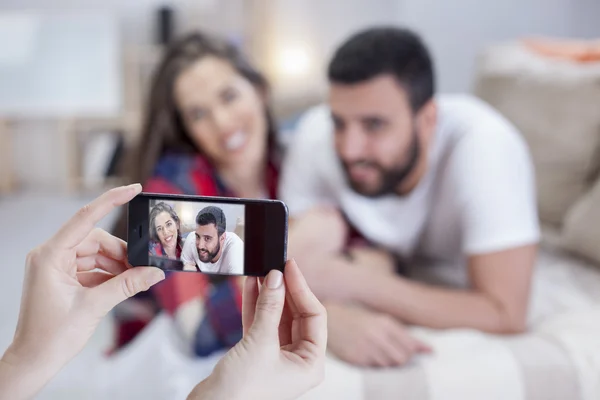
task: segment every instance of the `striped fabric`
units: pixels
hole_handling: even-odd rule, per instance
[[[420,356],[405,367],[392,369],[362,369],[343,363],[332,356],[328,359],[325,383],[301,398],[305,400],[321,399],[376,400],[396,399],[407,400],[445,400],[449,399],[472,400],[600,400],[600,271],[597,267],[572,258],[546,246],[540,254],[532,297],[529,333],[516,336],[492,335],[466,329],[441,331],[419,328],[412,329],[414,335],[424,340],[434,348],[433,354]]]
[[[579,323],[568,316],[559,317],[554,321],[557,330],[552,333],[532,333],[514,338],[501,338],[465,331],[430,332],[425,335],[435,350],[435,354],[415,360],[407,367],[391,369],[361,369],[352,367],[333,358],[328,360],[326,383],[301,398],[305,400],[335,398],[363,400],[369,399],[436,400],[457,399],[466,400],[493,399],[504,400],[596,400],[600,398],[600,344],[592,342],[592,334],[600,337],[600,308],[581,316]],[[582,320],[595,318],[594,326],[576,327]],[[582,336],[587,339],[575,345]],[[347,392],[349,384],[352,388],[351,393]]]

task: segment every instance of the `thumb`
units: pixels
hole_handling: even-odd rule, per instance
[[[88,295],[93,307],[103,316],[112,310],[116,305],[140,292],[148,290],[152,286],[166,278],[163,271],[154,267],[135,267],[127,270],[96,287],[89,290]]]
[[[262,340],[263,339],[271,340],[278,337],[278,329],[282,313],[285,300],[285,288],[283,282],[283,275],[281,271],[277,270],[271,270],[267,276],[262,286],[256,302],[256,309],[253,323],[248,333],[256,339]]]

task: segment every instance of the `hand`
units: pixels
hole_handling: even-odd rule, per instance
[[[368,269],[370,273],[394,274],[396,270],[396,262],[389,252],[376,248],[364,246],[350,248],[349,252],[352,258],[351,263],[356,266]]]
[[[294,399],[323,381],[327,336],[327,325],[325,309],[310,290],[294,260],[286,264],[284,276],[285,286],[280,271],[272,270],[259,290],[256,278],[248,277],[244,285],[243,302],[243,321],[244,335],[242,340],[221,359],[210,376],[196,387],[187,399],[202,399],[206,398],[225,399]]]
[[[327,309],[329,317],[328,325],[329,329],[329,349],[339,358],[349,363],[361,366],[382,367],[392,367],[404,365],[416,354],[431,352],[431,348],[420,340],[413,338],[403,325],[395,319],[387,315],[366,310],[358,307],[334,304],[328,304]]]
[[[183,271],[192,271],[196,272],[197,270],[196,265],[194,264],[185,264],[183,267]]]
[[[155,267],[128,268],[126,242],[124,242],[93,226],[117,206],[125,204],[142,190],[139,184],[110,190],[83,208],[73,217],[48,241],[30,252],[27,257],[20,313],[14,340],[0,362],[0,398],[4,398],[2,390],[7,390],[11,399],[30,398],[55,374],[84,347],[103,317],[118,303],[164,279],[164,273]]]

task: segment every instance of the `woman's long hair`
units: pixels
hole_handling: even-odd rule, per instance
[[[174,96],[174,88],[175,82],[180,73],[195,62],[207,56],[213,56],[229,62],[237,72],[255,86],[259,91],[268,92],[268,83],[262,74],[256,70],[235,46],[217,38],[203,33],[194,32],[173,43],[167,50],[154,76],[143,126],[141,138],[137,152],[134,157],[134,163],[130,170],[132,180],[141,183],[146,182],[151,175],[156,164],[161,155],[166,151],[192,152],[203,153],[202,149],[197,148],[185,129],[182,118],[177,108]],[[265,106],[268,130],[268,141],[265,145],[274,144],[276,132],[270,110]]]
[[[166,49],[163,59],[154,74],[142,129],[142,134],[137,147],[126,161],[124,175],[131,182],[145,183],[152,176],[155,167],[161,156],[167,152],[203,154],[203,150],[194,143],[186,130],[174,98],[174,88],[175,82],[180,73],[197,61],[207,56],[213,56],[229,62],[237,72],[251,83],[261,92],[268,93],[268,83],[264,76],[250,64],[237,47],[223,40],[204,33],[194,32],[174,42]],[[267,121],[267,156],[272,163],[277,155],[276,128],[269,108],[265,103],[265,114]],[[117,236],[125,239],[127,230],[126,218],[123,214],[112,232]]]
[[[159,239],[155,224],[156,217],[163,212],[167,212],[177,227],[177,239],[176,244],[181,246],[182,242],[181,227],[180,220],[176,212],[171,206],[164,202],[161,202],[152,207],[149,217],[150,237],[151,240],[160,243],[160,239]]]

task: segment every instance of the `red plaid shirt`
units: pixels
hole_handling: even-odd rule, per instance
[[[233,277],[221,279],[218,285],[213,285],[209,276],[202,274],[170,273],[165,280],[153,288],[161,307],[170,314],[174,314],[179,306],[194,298],[200,298],[204,303],[205,314],[200,324],[202,332],[197,333],[205,337],[215,337],[217,341],[207,346],[204,339],[201,349],[196,346],[196,352],[202,356],[218,349],[234,345],[241,337],[242,331],[241,320],[242,288],[243,278]],[[169,154],[163,157],[156,166],[154,175],[144,186],[144,191],[154,193],[234,197],[234,193],[227,189],[207,160],[198,155]],[[269,198],[276,198],[278,170],[270,163],[265,172]]]

